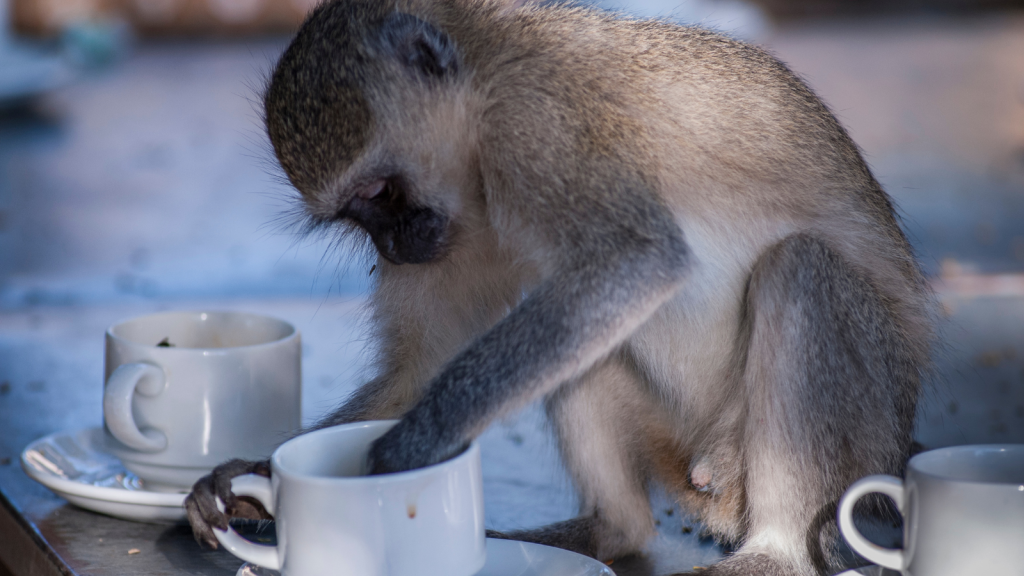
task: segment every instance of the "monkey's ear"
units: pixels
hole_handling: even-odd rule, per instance
[[[427,76],[441,78],[453,76],[458,72],[458,56],[454,43],[448,35],[427,22],[410,14],[396,12],[387,17],[380,30],[380,39],[384,48],[401,62]]]

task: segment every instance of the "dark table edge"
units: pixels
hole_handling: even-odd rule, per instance
[[[60,557],[52,548],[33,523],[28,520],[0,487],[0,561],[16,576],[79,576]]]

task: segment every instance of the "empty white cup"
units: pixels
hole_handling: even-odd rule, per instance
[[[318,430],[290,440],[275,451],[271,459],[272,478],[253,475],[240,476],[232,480],[233,493],[257,498],[276,519],[277,546],[261,545],[243,539],[232,530],[213,530],[221,545],[241,559],[268,568],[278,570],[285,576],[471,576],[481,570],[486,559],[480,448],[475,441],[461,455],[429,467],[394,474],[365,476],[365,463],[371,443],[393,426],[396,421],[368,421]]]
[[[838,518],[841,532],[853,549],[869,561],[911,576],[1019,576],[1024,575],[1024,445],[975,445],[944,448],[918,454],[909,460],[905,481],[892,476],[880,475],[866,477],[851,485],[839,503]],[[865,539],[853,524],[853,507],[858,499],[872,491],[888,495],[895,501],[904,519],[904,548],[900,550],[883,548]]]
[[[300,334],[287,322],[259,315],[234,312],[163,312],[114,324],[106,333],[104,416],[108,450],[150,488],[160,490],[184,490],[217,465],[231,458],[266,459],[279,444],[300,428],[301,412]]]

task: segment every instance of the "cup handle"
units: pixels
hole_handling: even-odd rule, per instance
[[[851,485],[840,500],[838,508],[838,523],[841,532],[853,550],[868,560],[878,565],[894,570],[902,570],[904,566],[904,551],[900,549],[889,549],[875,544],[866,539],[856,528],[853,521],[853,511],[855,503],[866,494],[877,492],[892,497],[902,515],[904,511],[904,487],[901,479],[888,475],[873,475],[861,479]]]
[[[140,430],[135,421],[132,410],[132,401],[135,393],[152,398],[161,393],[165,386],[166,380],[163,370],[155,365],[141,362],[123,364],[117,367],[109,377],[104,392],[103,406],[104,418],[108,429],[113,436],[122,443],[136,450],[144,452],[159,452],[167,448],[167,439],[163,432],[153,429]]]
[[[215,528],[213,532],[218,541],[231,553],[240,559],[274,570],[281,570],[281,564],[277,546],[257,544],[243,538],[229,526],[225,532]],[[231,482],[232,490],[236,495],[253,497],[259,501],[270,514],[274,514],[274,501],[270,479],[265,477],[253,474],[247,474],[233,478]],[[224,509],[223,502],[218,498],[217,504],[222,513]]]

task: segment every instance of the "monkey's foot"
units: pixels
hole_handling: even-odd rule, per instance
[[[677,574],[673,576],[815,576],[816,572],[812,570],[802,570],[793,566],[789,563],[763,554],[737,554],[705,568],[695,567],[694,571]]]
[[[504,533],[488,530],[486,536],[494,538],[523,541],[560,548],[595,558],[597,551],[597,546],[595,530],[596,520],[592,517],[587,516],[573,519],[530,530],[522,530]]]

